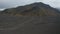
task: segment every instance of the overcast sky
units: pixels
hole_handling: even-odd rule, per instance
[[[0,0],[0,9],[4,8],[8,8],[17,6],[24,5],[36,2],[42,2],[46,4],[48,4],[53,7],[60,7],[60,0]]]

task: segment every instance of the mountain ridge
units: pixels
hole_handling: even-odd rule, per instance
[[[19,6],[15,8],[13,8],[7,9],[1,12],[0,14],[11,15],[15,15],[18,16],[16,15],[20,16],[18,15],[27,16],[60,16],[60,13],[57,12],[58,10],[48,5],[41,2],[35,2],[37,3],[33,3],[28,5],[23,6]]]

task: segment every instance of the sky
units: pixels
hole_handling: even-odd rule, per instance
[[[60,5],[60,0],[0,0],[0,8],[1,10],[7,8],[15,7],[24,5],[29,4],[36,2],[42,2],[46,4],[48,4],[52,7],[56,7],[54,8],[58,7],[59,9]]]

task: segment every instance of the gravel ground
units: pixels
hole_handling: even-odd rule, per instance
[[[42,16],[31,16],[33,17],[29,16],[0,16],[0,34],[60,34],[60,17],[52,16],[47,16],[49,17],[45,16],[41,17]]]

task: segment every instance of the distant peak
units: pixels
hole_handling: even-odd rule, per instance
[[[33,5],[41,7],[45,7],[50,8],[52,6],[49,6],[49,5],[42,2],[36,2],[30,5]]]
[[[37,4],[45,4],[42,2],[34,2]]]
[[[22,6],[15,7],[17,8],[6,9],[2,12],[0,13],[3,15],[13,15],[18,16],[16,15],[20,16],[18,15],[27,16],[56,16],[60,15],[57,11],[57,10],[53,8],[47,4],[40,2],[36,2],[28,5]]]
[[[36,3],[32,3],[35,4],[40,5],[41,4],[45,4],[42,2],[34,2]]]

